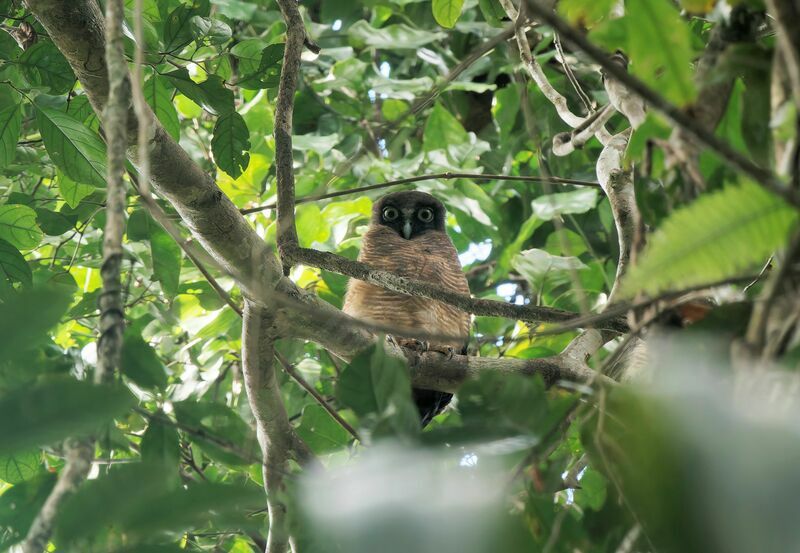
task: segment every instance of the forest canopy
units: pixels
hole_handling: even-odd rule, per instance
[[[741,552],[798,551],[798,422],[800,141],[800,5],[792,0],[0,0],[0,548],[0,552],[307,552]],[[400,190],[426,191],[445,204],[446,227],[469,285],[469,296],[357,261],[374,206],[383,195]],[[349,278],[471,314],[467,353],[426,350],[426,328],[416,348],[391,337],[393,330],[341,312]],[[424,429],[414,407],[412,387],[455,394],[452,403]]]

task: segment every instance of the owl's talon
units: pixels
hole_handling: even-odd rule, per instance
[[[427,341],[415,339],[402,339],[397,342],[400,346],[417,352],[422,353],[429,351],[430,345]]]

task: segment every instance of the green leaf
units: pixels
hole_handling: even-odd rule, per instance
[[[17,484],[29,480],[43,471],[42,454],[39,450],[17,453],[16,455],[0,457],[0,480],[10,484]]]
[[[194,30],[191,24],[193,17],[198,16],[208,16],[210,7],[208,0],[194,0],[189,4],[182,4],[170,12],[165,22],[164,29],[164,37],[165,51],[171,53],[175,53],[190,43],[194,38]]]
[[[76,182],[64,174],[59,174],[58,179],[58,184],[61,195],[69,206],[74,209],[79,205],[80,201],[93,193],[95,189],[93,186]]]
[[[380,49],[417,49],[431,42],[445,38],[445,34],[441,32],[433,32],[416,29],[404,24],[388,25],[380,29],[373,28],[366,20],[359,20],[348,28],[348,35],[357,42]]]
[[[241,115],[234,110],[219,117],[214,127],[211,145],[215,163],[224,171],[233,178],[238,178],[247,167],[249,163],[249,151],[250,147],[249,131],[245,122]]]
[[[142,209],[135,209],[127,221],[126,232],[128,240],[133,241],[140,241],[149,239],[152,233],[156,231],[159,227],[146,210]]]
[[[479,7],[484,18],[488,23],[494,27],[503,27],[503,21],[507,16],[502,6],[500,5],[499,0],[479,0]]]
[[[121,356],[121,372],[141,387],[149,389],[155,388],[163,390],[167,384],[167,375],[163,364],[152,347],[137,333],[130,329],[125,332]]]
[[[0,546],[0,550],[5,550],[10,546],[24,539],[33,521],[55,485],[57,478],[55,474],[46,473],[29,481],[22,482],[15,485],[0,496]]]
[[[143,86],[143,91],[146,102],[152,109],[159,121],[168,133],[177,141],[180,137],[180,123],[171,96],[170,91],[165,85],[161,76],[157,75],[151,75],[145,82]]]
[[[628,47],[627,52],[631,60],[631,69],[647,83],[656,88],[670,100],[680,105],[685,105],[691,102],[696,94],[691,65],[693,58],[689,28],[681,18],[678,11],[669,0],[634,0],[626,3],[626,16]]]
[[[61,317],[66,311],[71,301],[71,295],[61,286],[38,286],[34,288],[26,288],[10,296],[0,306],[0,360],[18,357],[28,350],[36,346],[44,337],[47,331],[57,324]]]
[[[194,442],[200,444],[204,453],[210,457],[224,464],[231,466],[249,465],[261,457],[259,446],[254,433],[248,424],[236,413],[226,406],[216,403],[187,400],[173,404],[176,419],[181,423],[200,433],[194,437]]]
[[[434,18],[442,27],[449,28],[453,27],[461,14],[464,2],[464,0],[432,0],[432,9]]]
[[[143,462],[155,465],[160,464],[163,466],[176,471],[176,477],[179,465],[181,452],[179,434],[173,425],[162,422],[156,418],[152,418],[143,436],[140,445],[142,458]],[[160,411],[159,416],[165,416]]]
[[[324,408],[317,404],[310,404],[303,409],[300,426],[296,428],[298,434],[312,450],[316,454],[324,454],[339,450],[347,446],[351,438],[349,432],[342,427]]]
[[[516,237],[512,243],[503,248],[497,261],[496,267],[492,274],[492,280],[496,281],[506,276],[511,266],[514,257],[519,254],[525,244],[533,234],[545,221],[535,216],[530,216],[522,225]]]
[[[589,27],[606,18],[610,13],[617,0],[563,0],[558,3],[558,12],[572,24]]]
[[[28,206],[17,204],[7,204],[5,205],[0,205],[0,240],[4,240],[21,250],[34,248],[39,245],[43,237],[43,233],[36,223],[36,212]]]
[[[36,208],[35,210],[38,223],[43,232],[47,235],[52,236],[59,236],[74,228],[75,223],[75,219],[67,217],[62,213],[43,208]]]
[[[32,285],[32,270],[19,250],[10,243],[4,240],[0,240],[0,275],[12,282],[19,282],[27,286]]]
[[[142,463],[122,466],[97,479],[86,482],[65,504],[58,520],[56,536],[60,543],[68,544],[95,536],[111,527],[125,535],[126,541],[137,542],[165,534],[179,535],[191,529],[206,527],[210,523],[239,527],[245,524],[248,515],[263,504],[263,489],[255,485],[244,486],[206,482],[180,486],[170,483],[159,464],[153,465]]]
[[[389,424],[397,434],[413,435],[419,431],[419,419],[411,398],[411,387],[405,364],[401,360],[388,356],[381,343],[376,345],[358,354],[342,372],[337,383],[336,391],[337,399],[344,405],[351,408],[361,418],[383,416],[389,419]]]
[[[209,18],[196,15],[191,18],[190,23],[193,34],[198,42],[206,42],[209,44],[222,44],[231,39],[232,31],[228,24],[216,18]]]
[[[37,122],[47,151],[54,163],[68,176],[74,181],[99,187],[106,187],[106,158],[105,147],[100,138],[83,124],[68,114],[42,105],[35,100],[34,105],[37,109]]]
[[[211,73],[204,82],[198,83],[194,82],[185,68],[180,68],[163,75],[183,94],[200,106],[213,114],[217,115],[229,112],[234,110],[234,98],[233,91],[225,87],[223,79],[217,75]]]
[[[272,44],[262,47],[260,41],[247,41],[241,44],[247,44],[247,48],[239,48],[239,59],[243,61],[242,76],[237,85],[246,89],[255,89],[274,88],[278,86],[281,72],[285,45],[282,43]],[[248,56],[256,55],[255,60]],[[259,49],[254,51],[255,47]]]
[[[621,291],[628,298],[640,291],[653,295],[668,289],[679,289],[732,277],[744,270],[762,264],[768,256],[785,245],[791,233],[797,226],[797,213],[779,198],[753,183],[745,181],[738,185],[728,186],[721,191],[702,196],[690,205],[671,214],[648,240],[646,248],[636,264],[627,274]]]
[[[115,417],[123,414],[135,404],[135,399],[125,388],[118,386],[97,385],[68,378],[54,378],[29,387],[15,390],[0,397],[0,435],[4,436],[0,444],[0,454],[6,455],[40,446],[48,445],[64,439],[69,436],[84,436],[90,434]]]
[[[0,110],[0,169],[6,167],[15,159],[17,143],[20,135],[22,113],[19,104],[13,104]]]
[[[178,293],[180,281],[181,260],[182,252],[180,247],[167,232],[159,227],[154,227],[151,233],[150,242],[153,265],[153,278],[161,283],[162,290],[167,297],[172,298]]]
[[[424,128],[424,149],[426,152],[440,149],[445,149],[449,146],[455,144],[461,144],[469,141],[469,136],[459,121],[438,102],[434,107],[429,116]]]
[[[557,216],[564,214],[571,214],[584,213],[594,208],[598,199],[598,189],[586,187],[571,191],[540,196],[532,201],[531,205],[534,215],[543,220],[550,220]]]
[[[557,277],[574,270],[582,270],[588,268],[576,257],[565,257],[553,255],[544,250],[538,249],[529,249],[514,257],[511,265],[535,287],[542,283],[545,280],[553,276]]]
[[[607,483],[605,478],[598,472],[588,467],[580,480],[580,488],[575,490],[574,497],[576,504],[590,508],[596,511],[600,510],[605,502],[607,493]]]
[[[71,67],[68,62],[51,40],[41,40],[23,52],[18,61],[21,70],[26,79],[35,87],[45,87],[52,95],[59,95],[66,94],[72,87],[75,82],[75,77]]]

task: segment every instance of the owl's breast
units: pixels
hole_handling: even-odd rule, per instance
[[[454,307],[437,301],[395,293],[351,278],[345,300],[344,311],[354,317],[376,324],[397,329],[390,334],[411,338],[419,338],[419,333],[453,337],[442,341],[428,340],[459,349],[465,344],[469,331],[469,315]],[[376,268],[384,270],[409,278],[435,284],[445,289],[463,294],[469,294],[469,288],[458,259],[456,249],[445,232],[428,232],[409,241],[384,227],[370,229],[365,235],[359,260]]]

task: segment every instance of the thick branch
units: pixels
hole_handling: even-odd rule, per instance
[[[772,172],[753,163],[699,124],[678,107],[674,105],[618,64],[613,62],[606,52],[592,43],[581,33],[536,0],[526,0],[527,5],[532,13],[559,33],[561,38],[582,51],[609,74],[645,100],[649,107],[660,112],[677,125],[683,128],[701,144],[718,154],[720,159],[736,170],[747,175],[766,188],[796,207],[800,206],[800,192],[787,188]]]
[[[502,317],[533,322],[564,322],[576,317],[575,313],[558,309],[528,305],[518,305],[492,300],[474,298],[448,290],[433,284],[411,279],[373,268],[363,263],[345,258],[332,253],[303,248],[299,248],[287,253],[293,261],[315,267],[324,269],[364,281],[398,293],[423,297],[452,305],[467,312],[482,316]],[[627,324],[620,318],[610,322],[606,329],[622,333],[627,330]]]
[[[282,258],[284,247],[296,245],[298,240],[295,224],[294,208],[295,185],[293,165],[292,126],[294,99],[297,87],[300,62],[305,36],[304,24],[296,0],[277,0],[287,26],[285,48],[275,111],[274,133],[275,139],[275,159],[277,182],[277,245]]]
[[[242,363],[246,393],[255,419],[258,441],[262,451],[264,480],[269,512],[270,525],[266,553],[283,553],[288,551],[289,534],[285,500],[286,487],[285,477],[289,472],[289,463],[292,458],[302,463],[312,460],[314,456],[297,435],[290,423],[281,397],[274,364],[275,353],[274,346],[276,331],[274,320],[264,309],[247,300],[243,315],[242,350],[243,354]]]

